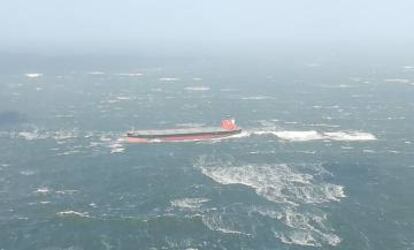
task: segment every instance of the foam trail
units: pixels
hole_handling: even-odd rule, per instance
[[[109,145],[109,148],[111,148],[111,154],[116,153],[123,153],[125,151],[124,142],[125,142],[124,138],[118,138],[117,140]]]
[[[326,132],[322,134],[328,139],[338,141],[370,141],[377,140],[377,138],[372,134],[364,132],[352,131],[340,131],[336,132]]]

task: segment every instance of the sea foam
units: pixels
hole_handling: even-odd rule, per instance
[[[255,165],[231,166],[201,167],[202,173],[217,182],[225,185],[236,184],[241,184],[253,188],[257,194],[265,198],[270,201],[278,203],[287,203],[293,205],[297,205],[303,203],[321,203],[331,201],[338,201],[345,196],[342,186],[318,181],[314,180],[312,175],[296,171],[287,164],[274,164],[270,165]]]
[[[282,224],[277,230],[272,227],[275,237],[285,244],[290,244],[319,247],[325,245],[337,246],[341,240],[327,224],[328,217],[326,213],[319,209],[321,203],[337,202],[346,197],[342,186],[326,182],[321,177],[328,173],[323,167],[318,165],[307,167],[306,171],[301,167],[288,164],[244,164],[236,165],[232,162],[208,161],[203,157],[195,166],[200,169],[202,173],[217,183],[224,185],[242,185],[253,189],[258,195],[271,202],[275,203],[275,206],[264,207],[255,205],[248,207],[246,212],[238,212],[236,217],[225,210],[203,213],[203,223],[213,230],[218,231],[229,230],[222,233],[250,234],[251,227],[248,221],[254,219],[257,215],[274,220]],[[240,220],[240,216],[245,216],[248,216]]]
[[[254,135],[268,135],[275,136],[283,140],[293,142],[300,142],[320,140],[343,141],[372,141],[377,140],[376,136],[370,133],[358,131],[343,131],[325,132],[321,132],[314,130],[297,130],[299,131],[291,130],[273,130],[275,129],[263,130],[258,129],[249,131],[249,136]]]

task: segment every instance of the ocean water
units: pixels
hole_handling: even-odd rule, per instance
[[[386,63],[345,61],[334,56],[299,58],[292,60],[231,57],[202,59],[182,58],[78,58],[25,59],[20,58],[3,63],[0,80],[0,249],[414,249],[414,62],[394,60]],[[214,126],[227,116],[235,117],[245,132],[227,139],[207,142],[135,144],[127,144],[122,140],[126,130],[137,129],[202,126]]]

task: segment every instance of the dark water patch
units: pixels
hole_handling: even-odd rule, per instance
[[[17,111],[0,111],[0,126],[7,126],[14,125],[26,122],[27,120],[27,116],[24,114]]]

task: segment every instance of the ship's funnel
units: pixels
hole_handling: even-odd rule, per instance
[[[233,130],[237,129],[237,125],[235,124],[235,120],[233,119],[226,119],[221,122],[221,127],[227,130]]]

